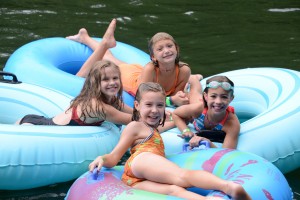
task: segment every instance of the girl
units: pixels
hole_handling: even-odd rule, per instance
[[[185,188],[194,186],[200,188],[221,190],[235,199],[241,199],[246,200],[250,198],[241,185],[231,182],[229,182],[221,179],[208,172],[200,170],[184,170],[165,158],[163,141],[157,129],[158,125],[163,125],[165,120],[165,93],[162,87],[156,83],[151,82],[147,83],[141,83],[136,94],[134,105],[133,122],[129,123],[123,131],[119,142],[111,153],[96,158],[89,166],[91,173],[96,167],[98,171],[103,167],[112,167],[116,165],[127,149],[131,147],[131,155],[125,165],[124,173],[121,180],[126,184],[135,188],[163,194],[176,196],[187,199],[204,199],[204,197],[192,192],[186,190]]]
[[[74,99],[72,101],[68,109],[52,118],[47,118],[43,116],[33,115],[27,115],[20,120],[18,124],[50,125],[70,125],[93,126],[100,126],[104,120],[106,120],[116,124],[127,124],[131,121],[132,109],[122,102],[122,84],[120,78],[120,72],[118,67],[113,63],[109,61],[99,61],[96,62],[86,79],[80,94]]]
[[[197,131],[206,130],[222,130],[226,132],[226,135],[222,147],[227,148],[235,149],[237,145],[237,141],[240,130],[240,125],[239,121],[237,117],[234,113],[234,108],[229,105],[234,97],[233,93],[234,89],[234,84],[228,77],[224,76],[214,76],[206,81],[206,87],[203,94],[204,106],[201,102],[193,104],[187,105],[182,106],[174,110],[173,114],[173,118],[176,125],[182,132],[182,137],[193,137],[190,141],[190,146],[193,147],[198,146],[199,142],[202,140],[210,141],[211,147],[217,147],[209,139],[197,136],[195,136],[187,126],[186,121],[193,118],[193,125]],[[192,80],[191,86],[196,82],[199,80]]]
[[[190,98],[183,92],[185,87],[188,82],[191,72],[189,66],[185,63],[179,62],[179,47],[172,36],[163,32],[159,32],[152,37],[148,45],[151,61],[143,67],[136,64],[129,64],[125,63],[113,56],[113,55],[109,50],[105,53],[104,58],[113,62],[120,67],[124,89],[126,91],[134,96],[139,84],[145,82],[157,82],[165,89],[167,96],[166,102],[168,106],[174,105],[178,106],[190,103],[193,103],[195,98]],[[84,44],[90,47],[91,49],[96,50],[98,42],[90,37],[86,29],[83,28],[79,30],[77,35],[67,37],[67,39],[73,40]],[[86,65],[81,68],[77,74],[78,76],[85,77],[90,69],[90,65]],[[202,79],[202,75],[192,75],[195,76],[200,80]],[[201,86],[199,82],[200,89],[197,93],[201,93]]]
[[[122,100],[122,93],[123,89],[119,67],[112,62],[103,60],[96,62],[98,58],[103,56],[108,49],[114,47],[116,43],[114,36],[115,23],[113,21],[109,26],[101,41],[98,45],[97,49],[89,58],[84,65],[88,65],[92,66],[86,78],[82,89],[79,95],[74,99],[72,101],[69,108],[65,111],[52,118],[46,118],[42,116],[34,115],[27,115],[17,122],[17,124],[53,125],[81,125],[85,126],[94,125],[100,125],[105,120],[109,121],[116,124],[127,124],[131,121],[132,113],[132,108],[124,104]]]

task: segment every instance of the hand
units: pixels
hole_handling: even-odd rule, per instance
[[[184,138],[182,139],[188,138],[192,138],[194,135],[194,133],[190,131],[188,131],[180,135],[176,135],[179,137]]]
[[[94,161],[89,164],[89,171],[92,172],[93,172],[94,169],[97,168],[98,173],[101,169],[103,165],[104,160],[103,157],[104,156],[98,156]]]
[[[200,142],[203,141],[208,141],[210,144],[211,142],[209,139],[195,135],[195,136],[190,139],[189,144],[191,148],[198,147],[199,147]]]
[[[173,121],[172,112],[168,110],[165,111],[166,115],[166,121]]]
[[[172,100],[173,104],[176,104],[174,105],[179,106],[189,104],[189,99],[187,94],[182,91],[178,91],[173,97],[172,95]]]

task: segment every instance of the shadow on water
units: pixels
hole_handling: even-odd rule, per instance
[[[187,1],[177,0],[131,0],[127,1],[105,0],[100,1],[92,0],[83,1],[77,0],[68,0],[62,1],[50,0],[46,1],[38,0],[24,0],[20,1],[12,0],[1,2],[0,15],[0,69],[2,69],[10,55],[19,47],[34,40],[50,37],[62,37],[75,34],[82,27],[87,27],[91,36],[101,37],[111,19],[116,17],[118,21],[116,33],[117,40],[127,43],[147,52],[147,42],[151,36],[157,32],[164,31],[173,35],[180,47],[181,59],[190,64],[193,73],[200,73],[206,76],[237,69],[252,67],[279,67],[300,70],[300,4],[298,0],[275,1],[263,0],[248,1],[242,0],[191,0]],[[24,191],[0,191],[0,199],[63,199],[72,182],[70,182]],[[295,193],[295,199],[300,199],[300,169],[285,175]]]

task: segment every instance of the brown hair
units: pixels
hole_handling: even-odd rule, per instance
[[[147,92],[158,92],[166,96],[165,90],[162,88],[160,84],[152,82],[147,82],[145,83],[141,83],[138,88],[135,98],[135,101],[140,102],[142,98],[142,95]],[[140,114],[134,106],[133,110],[132,121],[138,121],[140,118]],[[164,111],[164,115],[162,121],[158,124],[163,126],[166,118],[166,115]]]
[[[179,51],[179,47],[175,40],[170,34],[163,32],[158,32],[152,37],[148,43],[148,49],[150,54],[150,58],[152,61],[154,65],[154,66],[158,67],[158,63],[157,62],[152,60],[153,52],[153,46],[158,42],[162,40],[166,40],[168,39],[172,41],[175,45],[177,51],[177,55],[175,60],[175,64],[178,64],[179,62],[180,56]]]
[[[82,111],[82,115],[85,121],[87,116],[90,117],[97,116],[101,116],[104,120],[106,116],[102,106],[103,103],[112,105],[119,110],[123,105],[123,101],[122,96],[123,88],[121,80],[121,73],[119,67],[112,62],[104,60],[96,62],[93,66],[85,80],[84,84],[79,95],[71,101],[71,106],[68,108],[77,107],[80,103]],[[115,68],[118,72],[120,80],[120,89],[117,94],[115,98],[111,101],[108,100],[106,96],[102,93],[101,88],[101,81],[103,76],[105,76],[105,68],[109,67]],[[96,103],[91,101],[96,99]],[[102,108],[100,110],[100,105]]]
[[[210,82],[214,81],[221,82],[226,82],[230,83],[231,86],[234,87],[234,83],[226,76],[217,75],[219,76],[214,76],[206,80],[206,84],[207,86]],[[203,95],[204,107],[207,107],[208,106],[206,101]],[[208,89],[210,88],[206,87],[205,86],[204,93],[208,93]],[[229,92],[232,94],[230,95],[233,95],[233,91],[234,92],[232,88]]]

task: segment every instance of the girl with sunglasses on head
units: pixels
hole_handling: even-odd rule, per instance
[[[240,124],[238,118],[234,112],[234,108],[229,105],[234,98],[234,84],[228,77],[224,76],[214,76],[206,81],[206,87],[203,93],[203,102],[196,103],[182,106],[177,108],[173,113],[173,118],[176,125],[182,133],[181,137],[186,138],[192,138],[189,142],[191,147],[195,147],[199,146],[199,142],[203,140],[208,141],[211,147],[217,147],[212,141],[207,138],[195,135],[187,126],[186,121],[192,120],[194,126],[196,131],[200,132],[204,130],[210,130],[215,133],[218,133],[218,131],[224,131],[226,133],[222,147],[227,148],[235,149],[237,145],[237,141],[240,130]],[[191,90],[193,86],[199,80],[194,79],[191,83]]]

